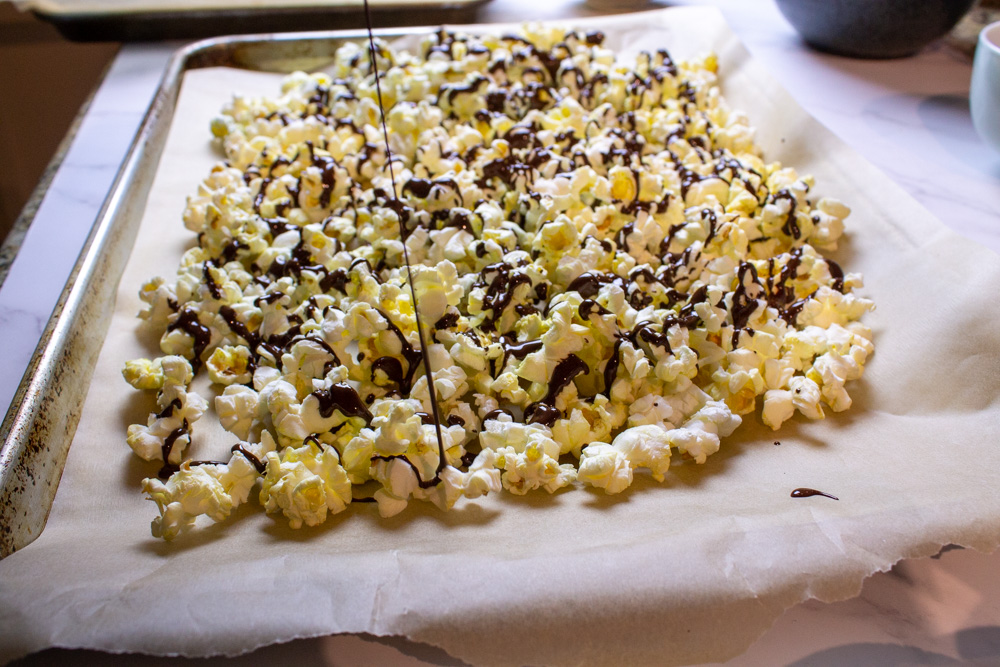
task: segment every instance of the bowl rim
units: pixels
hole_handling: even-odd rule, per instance
[[[1000,20],[985,26],[980,32],[978,42],[985,47],[990,49],[995,53],[1000,55]]]

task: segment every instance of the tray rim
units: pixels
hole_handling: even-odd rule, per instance
[[[261,6],[248,6],[236,7],[222,0],[206,0],[197,6],[169,8],[152,6],[140,7],[102,7],[100,1],[89,7],[73,7],[57,0],[31,0],[21,5],[26,9],[48,20],[68,21],[90,19],[134,18],[147,16],[184,17],[194,18],[204,14],[213,16],[244,15],[249,13],[292,12],[304,10],[320,10],[325,13],[350,13],[360,10],[363,5],[359,2],[340,0],[294,0],[284,3],[265,0]],[[463,10],[479,6],[490,0],[372,0],[373,10],[381,12],[427,9],[444,10]],[[258,36],[272,33],[256,33],[252,36]]]

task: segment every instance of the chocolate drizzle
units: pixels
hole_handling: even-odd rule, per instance
[[[172,474],[178,470],[178,466],[169,462],[169,458],[176,443],[180,438],[186,436],[190,437],[190,427],[188,421],[184,419],[181,426],[171,431],[164,440],[161,450],[162,459],[164,463],[157,475],[163,479],[169,478]]]
[[[787,200],[791,206],[785,222],[781,229],[782,233],[795,239],[801,238],[801,230],[797,223],[796,214],[797,200],[787,188],[781,188],[772,198],[774,202],[783,199]]]
[[[189,335],[193,340],[192,357],[190,361],[195,373],[202,366],[201,356],[211,341],[211,330],[199,321],[198,312],[185,307],[179,314],[176,320],[167,327],[168,331],[179,329]]]
[[[736,276],[737,286],[733,293],[730,312],[734,330],[732,337],[732,345],[733,349],[737,348],[741,329],[745,329],[749,319],[757,309],[758,301],[747,294],[747,278],[749,277],[750,284],[759,286],[757,272],[753,265],[747,262],[741,262]]]
[[[803,498],[817,496],[821,496],[836,500],[840,500],[837,497],[827,493],[809,488],[795,488],[790,495],[793,498]]]
[[[508,345],[504,345],[504,365],[506,365],[508,358],[512,356],[522,361],[528,354],[542,349],[543,345],[542,340],[529,340],[520,343],[516,343]]]
[[[560,411],[555,407],[555,402],[560,392],[568,386],[577,375],[589,372],[589,368],[586,363],[574,354],[569,354],[566,358],[560,361],[554,370],[550,380],[546,396],[542,400],[528,406],[525,411],[526,424],[539,423],[550,427],[562,416]]]
[[[583,298],[588,299],[596,295],[602,285],[612,283],[618,283],[624,290],[625,286],[624,280],[621,277],[614,274],[608,274],[596,272],[585,272],[572,281],[567,288],[567,291],[577,291]]]
[[[324,418],[331,417],[335,409],[340,411],[345,417],[362,417],[368,425],[373,417],[369,410],[364,404],[356,390],[348,384],[342,382],[331,385],[328,389],[314,391],[311,395],[316,398],[319,403],[319,413]]]
[[[504,311],[512,301],[515,289],[520,285],[531,285],[531,280],[527,274],[517,270],[505,263],[501,262],[484,267],[476,284],[480,286],[488,285],[487,292],[483,299],[482,309],[491,311],[491,316],[483,321],[481,328],[485,331],[495,331],[498,323]],[[494,276],[487,281],[489,275]]]
[[[266,470],[266,464],[260,460],[257,456],[238,443],[231,448],[232,452],[241,454],[244,457],[252,464],[259,474],[263,474]]]

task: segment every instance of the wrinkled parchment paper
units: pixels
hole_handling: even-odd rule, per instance
[[[582,489],[519,498],[504,494],[460,504],[449,514],[414,502],[402,515],[382,521],[373,505],[355,505],[317,529],[291,530],[250,502],[222,525],[210,525],[167,545],[149,536],[154,505],[140,496],[140,480],[158,467],[138,460],[125,445],[125,428],[151,411],[154,398],[131,390],[119,376],[124,360],[155,353],[155,341],[137,332],[138,286],[151,275],[173,276],[181,252],[193,242],[179,221],[185,197],[219,157],[210,149],[208,123],[232,91],[274,93],[279,76],[222,69],[189,72],[133,257],[123,277],[115,315],[46,529],[37,541],[0,562],[0,660],[52,646],[199,656],[237,653],[295,638],[349,632],[403,636],[442,647],[455,656],[481,664],[671,664],[723,659],[741,653],[786,608],[810,597],[831,601],[857,595],[863,579],[905,557],[929,556],[949,542],[991,551],[1000,543],[1000,258],[947,230],[900,189],[808,116],[758,67],[712,9],[674,9],[636,16],[572,22],[608,31],[608,44],[624,53],[667,46],[679,58],[712,48],[719,52],[724,95],[749,114],[768,157],[816,175],[816,194],[838,197],[853,207],[848,236],[835,258],[849,271],[861,271],[878,308],[865,319],[874,329],[877,349],[861,381],[852,383],[853,409],[816,423],[797,418],[774,434],[753,414],[704,466],[676,465],[662,486],[640,474],[631,490],[612,497]],[[194,458],[225,457],[232,436],[208,430],[209,416],[196,425]],[[815,487],[841,498],[791,499],[792,488]]]

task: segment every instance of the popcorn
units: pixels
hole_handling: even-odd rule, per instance
[[[153,278],[140,288],[144,326],[159,331],[162,357],[128,361],[122,375],[134,388],[157,392],[157,411],[128,429],[127,442],[143,459],[162,462],[161,476],[142,485],[159,510],[152,533],[172,540],[203,515],[220,522],[253,494],[268,513],[284,515],[293,528],[318,525],[357,499],[376,503],[381,517],[395,516],[417,500],[443,509],[502,490],[516,495],[586,485],[620,494],[642,473],[664,482],[675,454],[702,465],[751,413],[775,430],[798,412],[812,420],[851,407],[850,388],[874,350],[871,330],[860,320],[875,305],[856,293],[863,281],[820,252],[835,250],[851,210],[834,198],[814,196],[812,177],[764,159],[746,115],[728,107],[720,92],[715,56],[674,63],[664,50],[618,63],[597,36],[527,25],[518,39],[434,33],[423,37],[419,54],[398,53],[377,39],[384,111],[379,108],[367,44],[343,44],[328,74],[293,73],[271,99],[236,96],[210,123],[223,157],[189,199],[181,219],[198,240],[182,257],[174,279]],[[238,442],[227,462],[189,460],[205,446],[191,431],[209,404],[189,388],[202,367],[213,385],[215,415]]]
[[[328,513],[334,514],[343,511],[352,500],[351,483],[339,460],[336,450],[331,447],[319,447],[311,443],[298,448],[286,447],[280,453],[272,452],[267,453],[266,474],[261,485],[260,500],[267,512],[281,511],[289,521],[290,528],[297,529],[303,525],[314,526],[324,522]]]

